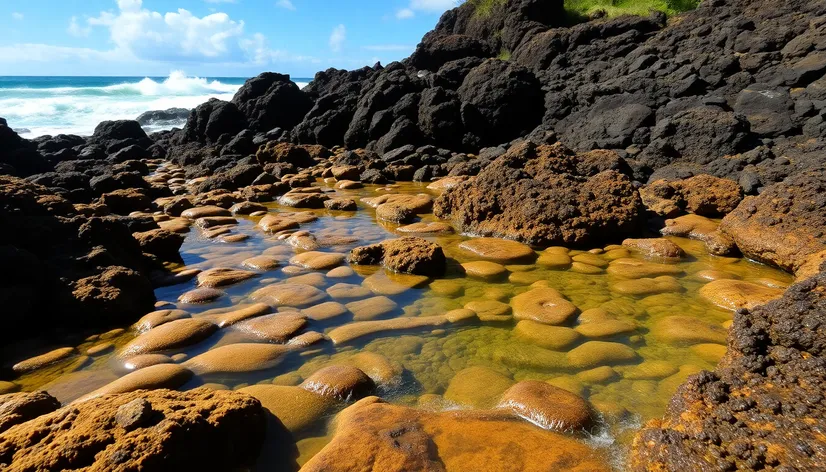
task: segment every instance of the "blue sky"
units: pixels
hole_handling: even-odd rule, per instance
[[[385,64],[409,56],[423,35],[435,25],[441,13],[457,4],[458,0],[88,0],[29,0],[8,3],[0,15],[0,75],[89,75],[164,76],[179,69],[190,75],[247,77],[265,70],[289,73],[294,77],[312,77],[316,71],[332,67],[351,69],[373,64],[377,60]]]

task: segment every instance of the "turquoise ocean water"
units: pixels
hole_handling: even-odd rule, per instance
[[[173,108],[192,108],[213,97],[229,101],[247,78],[207,78],[187,76],[180,72],[174,72],[167,77],[40,77],[0,76],[0,116],[6,119],[11,127],[28,139],[43,135],[69,134],[90,135],[100,121],[115,119],[134,119],[145,111]],[[292,78],[301,88],[311,80],[306,78]],[[182,126],[183,122],[174,125]]]

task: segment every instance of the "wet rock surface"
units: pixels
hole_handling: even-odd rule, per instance
[[[822,273],[790,288],[782,298],[751,310],[737,311],[728,342],[728,350],[717,370],[696,375],[680,388],[671,403],[665,418],[648,424],[635,440],[632,461],[634,470],[677,470],[681,468],[727,468],[750,469],[794,467],[802,470],[820,468],[824,460],[820,447],[823,443],[819,433],[824,421],[824,406],[818,386],[823,382],[824,368],[821,320],[826,314],[826,303],[823,296],[826,277]]]
[[[252,464],[263,439],[266,417],[259,402],[249,396],[232,392],[219,392],[201,389],[184,393],[165,390],[141,391],[120,395],[111,395],[64,407],[53,412],[45,411],[0,433],[0,463],[12,470],[87,468],[91,470],[165,470],[171,467],[184,469],[194,467],[225,470]],[[9,404],[9,396],[0,396],[0,404]]]

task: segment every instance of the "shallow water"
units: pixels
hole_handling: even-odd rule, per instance
[[[585,439],[604,452],[606,462],[619,465],[636,427],[662,415],[671,395],[687,376],[702,369],[712,369],[724,351],[720,339],[702,342],[662,334],[670,316],[682,316],[701,321],[713,334],[730,323],[733,312],[717,307],[700,297],[698,290],[707,282],[697,274],[709,270],[726,272],[726,277],[782,287],[792,282],[789,274],[743,259],[710,256],[700,242],[669,237],[688,254],[678,262],[647,259],[636,253],[613,246],[586,251],[551,248],[537,254],[565,253],[602,266],[620,257],[673,265],[678,285],[664,293],[634,296],[618,293],[616,284],[627,279],[601,270],[595,274],[578,273],[572,268],[553,270],[538,263],[507,266],[509,273],[496,281],[484,281],[466,277],[459,264],[481,259],[457,247],[468,238],[459,234],[426,238],[439,243],[450,260],[446,276],[421,282],[412,288],[404,287],[411,277],[386,275],[382,269],[358,267],[346,278],[331,278],[322,270],[310,281],[323,290],[341,282],[359,285],[372,276],[368,286],[397,302],[398,308],[380,318],[436,316],[472,303],[488,302],[490,309],[507,311],[501,320],[483,322],[477,319],[434,327],[381,333],[336,346],[328,341],[292,353],[275,368],[246,374],[197,377],[183,388],[208,384],[216,388],[239,388],[258,383],[295,385],[321,367],[335,363],[348,363],[353,356],[366,351],[386,357],[394,379],[379,386],[378,394],[390,402],[432,409],[451,409],[463,407],[442,397],[456,373],[473,366],[485,366],[515,381],[529,379],[544,380],[588,398],[601,414],[600,425]],[[205,305],[178,304],[178,296],[194,288],[195,281],[156,290],[157,298],[202,317],[251,301],[249,295],[258,288],[296,277],[306,278],[307,270],[294,273],[288,261],[297,251],[284,240],[261,231],[256,225],[260,218],[239,217],[240,224],[232,231],[251,236],[247,241],[230,244],[204,238],[199,229],[192,228],[181,251],[184,264],[172,269],[241,268],[242,260],[264,253],[279,257],[282,267],[225,289],[227,296]],[[43,387],[58,394],[62,401],[72,400],[124,374],[116,351],[136,336],[129,329],[122,334],[112,333],[115,350],[95,358],[74,358],[16,379],[25,391]],[[577,307],[581,316],[564,325],[579,330],[574,339],[550,350],[551,340],[531,335],[531,329],[518,329],[508,314],[510,299],[531,289],[531,284],[555,288]],[[374,209],[360,202],[358,212],[313,211],[320,219],[300,226],[320,238],[350,236],[358,241],[317,249],[345,253],[354,247],[401,236],[394,225],[376,222]],[[305,462],[329,440],[328,423],[333,413],[328,413],[298,435],[299,463]],[[233,328],[225,328],[197,345],[171,352],[179,362],[223,344],[251,340]],[[593,340],[629,345],[636,357],[596,359],[597,353],[571,357],[566,354]],[[387,193],[431,193],[423,184],[399,184],[391,188],[372,186],[357,190],[335,190],[338,195],[355,199]],[[322,321],[309,320],[306,330],[325,332],[353,321],[350,313]],[[610,313],[610,324],[602,318],[585,327],[578,326],[599,307]],[[103,342],[95,336],[78,348],[80,352]],[[372,292],[337,302],[345,303],[374,296]],[[270,212],[296,210],[269,203]],[[421,221],[438,221],[431,215],[423,215]],[[332,184],[318,183],[332,191]]]

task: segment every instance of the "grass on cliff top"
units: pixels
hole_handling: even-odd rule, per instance
[[[604,10],[609,17],[617,16],[626,14],[646,16],[652,10],[662,11],[670,16],[697,8],[701,0],[564,0],[565,10],[571,15],[584,19],[595,11]],[[476,16],[487,17],[492,13],[496,6],[504,4],[508,0],[466,0],[474,6]]]
[[[700,0],[565,0],[565,7],[568,12],[575,15],[586,17],[592,13],[600,10],[604,10],[608,17],[620,16],[625,14],[647,16],[651,10],[656,10],[664,12],[669,16],[674,15],[697,8],[699,4]]]

